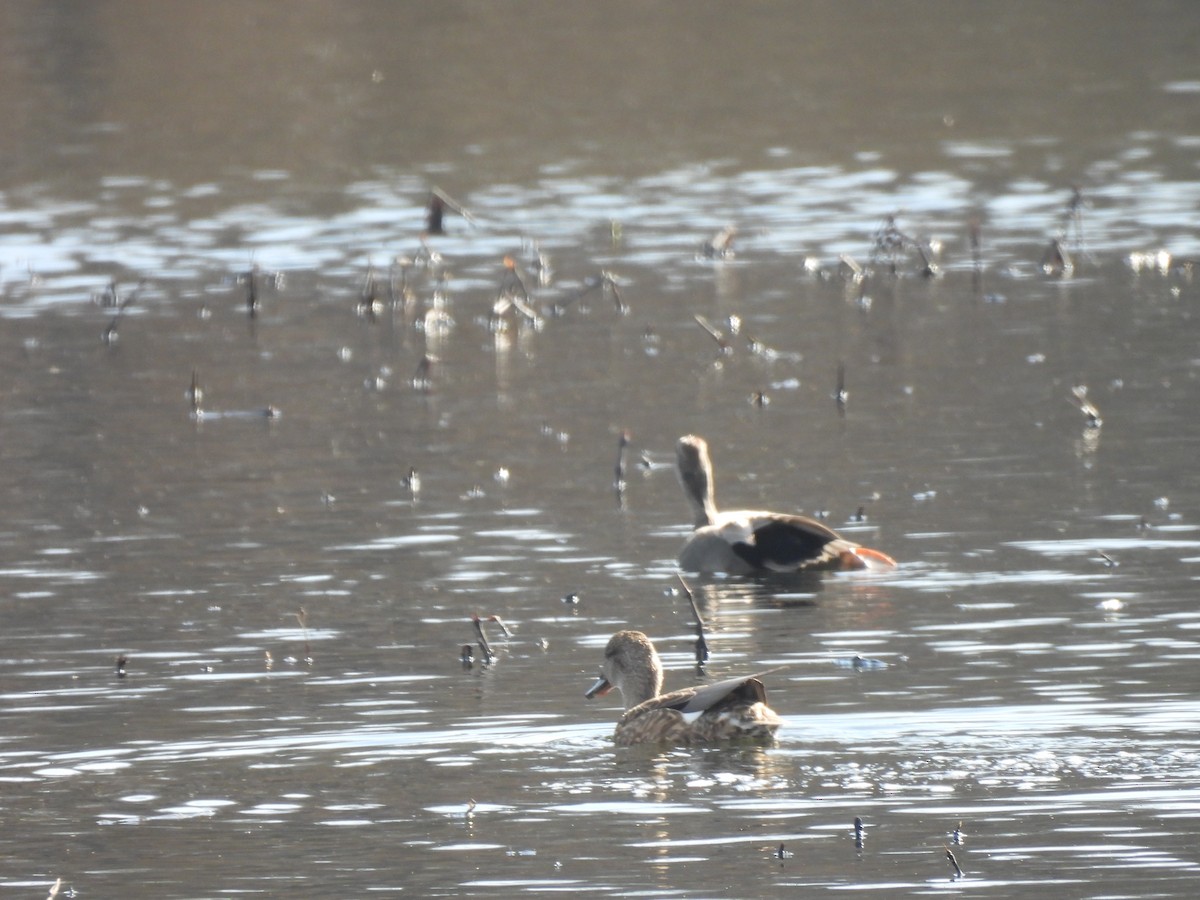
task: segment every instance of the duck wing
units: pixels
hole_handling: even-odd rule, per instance
[[[838,557],[842,551],[857,546],[821,523],[803,516],[769,516],[755,522],[746,539],[733,544],[732,548],[737,556],[755,568],[786,572],[830,562]]]
[[[629,710],[622,719],[627,720],[657,710],[669,709],[685,715],[700,714],[729,700],[749,703],[766,702],[766,690],[759,675],[735,677],[699,687],[682,689],[652,698]]]

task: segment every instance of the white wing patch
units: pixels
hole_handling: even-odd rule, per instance
[[[754,532],[763,522],[765,517],[761,514],[744,512],[719,515],[717,522],[713,524],[718,530],[721,537],[731,545],[739,543],[748,544],[754,544]]]

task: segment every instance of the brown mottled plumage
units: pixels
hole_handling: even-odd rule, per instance
[[[766,690],[758,676],[737,677],[708,685],[661,694],[663,673],[660,659],[652,643],[644,633],[628,630],[615,633],[607,645],[599,680],[585,693],[588,698],[604,695],[615,686],[621,692],[626,709],[614,732],[614,742],[622,747],[641,743],[702,744],[734,739],[769,742],[782,721],[766,703]]]
[[[706,440],[693,435],[685,435],[677,442],[677,473],[693,512],[695,530],[679,553],[678,564],[686,571],[740,575],[768,572],[786,573],[804,571],[895,567],[895,561],[884,553],[864,547],[844,538],[832,529],[809,517],[754,510],[717,511],[713,471]]]

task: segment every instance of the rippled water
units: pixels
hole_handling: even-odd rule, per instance
[[[85,7],[14,4],[3,13],[0,109],[12,126],[0,196],[0,476],[9,515],[0,534],[3,884],[14,896],[44,896],[56,879],[79,896],[620,894],[683,897],[849,892],[866,896],[1192,897],[1200,880],[1193,838],[1200,812],[1197,415],[1197,234],[1196,16],[1188,3],[1089,12],[1088,34],[1063,33],[1038,5],[1009,4],[968,22],[875,10],[652,6],[564,7],[421,6],[213,4],[187,11],[118,3]],[[694,671],[692,618],[674,575],[688,513],[670,467],[674,438],[690,431],[710,439],[723,503],[806,511],[902,561],[895,572],[804,579],[695,581],[714,656],[703,675]],[[645,629],[662,651],[671,687],[762,669],[784,726],[771,748],[615,749],[608,738],[619,710],[582,699],[612,631]],[[509,253],[525,276],[541,323],[488,322]],[[889,215],[907,235],[941,244],[938,278],[922,278],[917,251],[871,260]],[[435,184],[470,209],[422,243],[424,207]],[[500,615],[513,634],[486,624],[496,659],[483,665],[469,615]],[[1043,255],[1058,236],[1074,259],[1069,277],[1043,272]],[[613,490],[618,435],[634,435],[626,491]],[[701,244],[732,222],[736,256],[706,259]],[[614,275],[627,312],[599,289],[577,296],[603,270]],[[1104,420],[1092,428],[1070,398],[1082,384]],[[396,305],[385,286],[403,271],[413,299]],[[243,275],[256,266],[258,311],[249,317]],[[732,350],[722,355],[694,316],[724,331]],[[379,281],[379,306],[362,307],[369,269]],[[190,408],[192,378],[204,391],[201,417]],[[848,396],[842,411],[834,400],[840,364]],[[110,279],[127,307],[104,307]],[[873,271],[859,284],[842,257]],[[538,282],[539,250],[554,271]]]

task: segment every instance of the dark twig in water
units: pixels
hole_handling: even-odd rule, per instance
[[[420,361],[411,381],[413,388],[422,392],[428,392],[432,390],[433,386],[433,377],[432,373],[434,364],[438,362],[437,358],[429,354],[425,354]]]
[[[863,310],[869,310],[872,304],[872,299],[867,293],[868,285],[868,281],[865,277],[862,281],[858,282],[858,291],[855,300],[857,306]]]
[[[502,635],[506,638],[510,638],[513,636],[513,632],[502,619],[500,616],[492,614],[488,616],[486,620],[494,623],[500,628]]]
[[[262,271],[256,262],[248,270],[235,274],[233,278],[233,284],[242,286],[245,291],[245,302],[247,315],[251,320],[256,317],[261,306],[259,290]],[[283,286],[285,280],[283,272],[276,271],[267,273],[266,285],[277,291]]]
[[[444,234],[444,214],[447,209],[460,215],[472,226],[477,225],[476,221],[467,209],[444,192],[440,188],[434,187],[431,192],[426,214],[426,233],[433,235],[439,235]]]
[[[625,302],[621,293],[619,284],[616,278],[611,272],[604,270],[600,274],[603,290],[611,296],[618,314],[623,315],[627,313],[629,308]]]
[[[306,662],[311,662],[311,651],[308,624],[308,615],[307,611],[304,607],[300,607],[295,615],[296,619],[302,630],[304,640],[305,658]]]
[[[740,336],[745,339],[747,347],[753,356],[770,361],[781,359],[790,359],[797,362],[802,358],[800,354],[779,351],[769,346],[747,333],[744,328],[740,316],[730,315],[727,320],[731,336]]]
[[[399,309],[408,314],[416,300],[416,295],[409,283],[409,270],[414,265],[410,258],[402,256],[396,256],[389,265],[388,292],[389,300],[393,309]]]
[[[495,658],[483,630],[482,621],[478,614],[471,614],[471,620],[478,639],[478,643],[482,657],[483,665],[490,665]]]
[[[726,225],[701,245],[701,255],[707,259],[721,259],[730,257],[734,255],[733,246],[734,239],[737,234],[737,228],[733,225]]]
[[[186,392],[186,395],[191,405],[193,415],[200,413],[202,408],[203,396],[203,390],[198,381],[198,377],[194,368],[191,374],[191,381],[190,386]]]
[[[1086,385],[1078,385],[1071,388],[1071,401],[1085,417],[1088,429],[1097,429],[1101,427],[1103,421],[1097,408],[1087,399],[1088,389]]]
[[[1073,245],[1076,251],[1082,254],[1085,250],[1084,241],[1082,212],[1087,203],[1081,188],[1077,185],[1071,185],[1071,194],[1064,210],[1064,220],[1061,228],[1061,232],[1065,239],[1073,230],[1074,234]]]
[[[891,274],[896,274],[896,261],[900,252],[905,246],[908,239],[899,229],[896,224],[894,215],[887,215],[881,225],[875,232],[871,258],[872,263],[876,262],[882,257],[886,257],[890,265]]]
[[[263,408],[243,410],[229,410],[217,411],[205,410],[202,406],[204,391],[199,382],[195,370],[193,370],[191,383],[185,394],[189,401],[191,407],[190,416],[193,421],[200,422],[221,419],[259,419],[263,418],[271,420],[279,418],[282,414],[280,408],[270,405]]]
[[[722,332],[714,326],[705,318],[698,314],[694,314],[694,319],[697,323],[714,341],[717,345],[719,355],[729,355],[732,351],[732,347]]]
[[[373,264],[369,262],[360,292],[357,308],[359,315],[367,317],[374,321],[383,308],[379,284]]]
[[[426,212],[426,221],[425,230],[427,234],[434,235],[444,234],[444,227],[443,222],[445,207],[445,201],[435,190],[430,196]]]
[[[967,230],[968,240],[972,255],[973,267],[976,274],[980,275],[983,267],[982,256],[981,231],[981,225],[980,220],[976,217],[972,217],[967,224]]]
[[[511,309],[515,309],[536,329],[540,329],[542,323],[541,316],[530,306],[530,297],[523,280],[517,270],[516,260],[510,255],[505,255],[503,262],[505,270],[498,288],[490,319],[493,330],[499,331],[503,330],[503,316]]]
[[[967,236],[972,255],[973,268],[972,273],[972,279],[973,289],[976,297],[988,301],[996,301],[1004,299],[998,295],[985,293],[984,280],[984,263],[982,253],[982,242],[981,223],[979,217],[972,217],[967,224]]]
[[[115,343],[119,337],[118,332],[119,323],[124,313],[135,301],[146,283],[143,278],[130,293],[123,298],[120,297],[116,283],[112,281],[102,296],[102,305],[110,307],[115,306],[116,312],[102,335],[102,340],[107,346]]]
[[[676,575],[685,596],[688,600],[695,620],[697,639],[694,645],[695,656],[698,669],[702,670],[710,655],[705,633],[705,625],[692,592],[682,575]]]
[[[928,242],[915,239],[898,228],[895,215],[887,215],[875,234],[871,258],[872,264],[886,258],[891,275],[896,275],[899,255],[904,251],[911,251],[916,253],[920,261],[918,272],[924,277],[931,278],[940,275],[939,267],[932,257],[933,248]]]
[[[1073,272],[1074,264],[1070,254],[1061,239],[1055,238],[1050,243],[1043,255],[1040,265],[1044,274],[1068,279]]]
[[[1043,254],[1040,264],[1044,274],[1067,279],[1073,274],[1074,262],[1066,246],[1070,235],[1074,234],[1073,247],[1077,253],[1084,253],[1083,237],[1082,210],[1086,202],[1081,190],[1078,186],[1072,186],[1072,192],[1065,207],[1058,229],[1058,235],[1052,239]]]
[[[857,293],[855,297],[856,304],[862,309],[870,309],[871,301],[867,294],[869,272],[854,259],[843,253],[839,258],[839,271],[842,277],[847,283],[847,287],[857,287]],[[851,293],[847,289],[847,294]]]
[[[115,279],[110,281],[103,291],[92,295],[93,302],[102,308],[109,309],[121,306],[121,300]]]
[[[421,487],[420,475],[415,467],[410,467],[408,474],[401,479],[401,485],[409,490],[413,501],[417,500]]]
[[[940,269],[937,263],[933,258],[933,250],[927,242],[923,241],[913,241],[910,245],[920,258],[921,264],[918,271],[921,276],[927,278],[937,278],[940,274]]]
[[[603,270],[597,275],[590,276],[584,279],[582,287],[569,296],[557,302],[554,307],[554,315],[560,315],[570,306],[574,304],[595,290],[600,289],[603,295],[611,296],[618,315],[625,315],[628,311],[628,307],[625,303],[621,294],[619,283],[613,273],[607,270]]]
[[[626,478],[628,449],[631,439],[631,432],[623,429],[619,437],[617,458],[614,468],[614,489],[617,495],[619,503],[623,503],[627,483]]]
[[[849,279],[855,283],[859,283],[865,280],[866,276],[866,272],[858,262],[847,254],[841,254],[839,257],[840,266],[849,272]]]
[[[275,406],[268,406],[263,408],[250,410],[244,412],[238,411],[230,411],[223,414],[227,417],[232,418],[244,417],[242,418],[254,418],[277,419],[282,415],[280,408]]]
[[[956,879],[960,879],[964,877],[964,873],[957,860],[952,850],[947,845],[945,848],[946,857],[954,870]]]
[[[259,269],[256,263],[252,268],[238,275],[236,280],[245,287],[246,299],[246,308],[248,316],[252,318],[256,316],[260,305],[258,294],[257,281]]]
[[[427,242],[426,235],[422,234],[419,239],[420,243],[420,247],[411,258],[411,264],[416,267],[420,267],[429,270],[434,270],[439,268],[442,264],[444,260],[440,253],[430,247]]]
[[[547,287],[552,283],[554,274],[550,256],[542,251],[537,241],[530,239],[528,243],[529,253],[529,268],[536,274],[537,284],[542,287]]]

